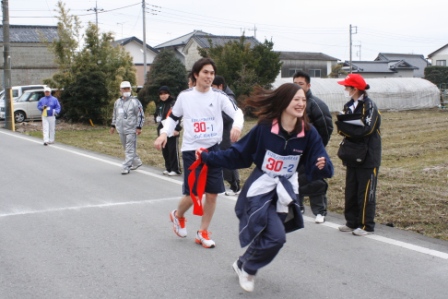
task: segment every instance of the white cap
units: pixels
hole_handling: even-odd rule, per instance
[[[47,91],[51,92],[51,88],[50,88],[47,86],[44,87],[44,92],[48,92]]]
[[[120,88],[120,89],[123,88],[131,88],[131,85],[129,81],[123,81],[122,83],[121,81]]]

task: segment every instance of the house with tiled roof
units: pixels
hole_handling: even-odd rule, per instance
[[[9,25],[9,36],[11,64],[11,86],[22,85],[42,84],[44,79],[52,77],[57,71],[57,66],[54,55],[48,48],[48,44],[58,38],[57,26],[20,25]],[[0,82],[3,84],[4,55],[0,55]],[[3,26],[0,26],[0,50],[3,54],[3,44],[4,40],[3,31]]]
[[[187,70],[191,70],[192,66],[199,59],[203,57],[200,56],[198,48],[204,49],[208,49],[212,46],[223,46],[227,43],[232,42],[239,42],[242,37],[240,36],[222,36],[210,35],[193,35],[183,49],[183,53],[185,58],[184,62]],[[255,45],[261,44],[253,37],[245,37],[244,43],[249,45],[252,49]]]
[[[158,50],[146,44],[146,51],[144,51],[143,41],[134,36],[125,38],[114,41],[114,45],[119,45],[125,48],[126,51],[129,52],[133,59],[134,66],[136,70],[137,85],[143,86],[145,79],[144,68],[145,70],[144,61],[144,55],[146,55],[146,71],[149,72],[151,66],[155,58],[159,52]]]
[[[399,61],[352,61],[352,72],[361,74],[364,78],[380,78],[397,77],[410,78],[414,77],[414,71],[416,67],[406,62],[406,61],[401,60]],[[345,61],[343,69],[348,72],[350,65],[348,61]]]
[[[185,58],[184,49],[191,39],[193,37],[197,35],[206,36],[214,36],[201,30],[194,30],[194,31],[163,43],[153,47],[159,51],[166,50],[173,50],[175,53],[177,58],[185,64]]]
[[[281,51],[279,57],[282,62],[282,66],[281,70],[280,77],[284,78],[291,77],[298,71],[302,71],[308,73],[310,77],[323,78],[328,76],[331,72],[333,67],[338,63],[339,59],[320,52],[295,52]]]
[[[361,74],[363,77],[370,78],[424,78],[424,71],[426,67],[430,65],[423,55],[413,54],[385,53],[380,53],[374,61],[352,61],[352,72]],[[350,72],[350,62],[346,60],[343,64],[343,70]]]
[[[420,78],[424,78],[424,71],[426,67],[430,65],[427,59],[425,59],[424,55],[418,54],[413,54],[391,53],[379,53],[377,57],[374,61],[386,61],[390,62],[392,67],[398,71],[401,67],[408,70],[412,67],[413,69],[413,77]],[[404,65],[412,66],[409,68]]]
[[[428,59],[432,60],[431,61],[432,66],[448,66],[448,62],[447,64],[448,58],[448,44],[447,44],[433,52],[428,55]]]

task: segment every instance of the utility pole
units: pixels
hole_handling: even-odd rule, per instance
[[[253,29],[247,29],[250,31],[254,31],[254,37],[256,40],[256,33],[257,29],[255,24]]]
[[[88,11],[94,11],[96,15],[96,25],[98,28],[98,11],[104,11],[104,9],[98,9],[97,4],[97,0],[96,2],[95,7],[87,10]]]
[[[361,42],[359,45],[355,45],[353,46],[359,48],[358,53],[359,61],[363,60],[361,58]]]
[[[143,22],[143,49],[142,49],[144,60],[144,82],[146,83],[147,64],[146,53],[147,48],[146,37],[146,5],[145,0],[142,0],[142,4]],[[161,8],[160,6],[152,5],[150,6],[154,8],[152,8],[147,12],[156,15],[161,10],[156,10]]]
[[[13,108],[11,88],[11,66],[10,47],[9,24],[9,0],[2,0],[3,20],[3,36],[4,58],[4,74],[3,78],[5,106],[5,127],[10,130],[15,131],[14,120]]]
[[[349,32],[350,34],[350,73],[352,73],[352,35],[357,33],[357,26],[353,26],[350,24]],[[354,33],[352,29],[355,29],[356,30]]]
[[[146,14],[146,5],[145,0],[143,0],[142,3],[143,24],[143,52],[144,70],[144,74],[143,72],[144,79],[144,83],[146,83],[147,64],[146,49],[146,22],[145,18]]]

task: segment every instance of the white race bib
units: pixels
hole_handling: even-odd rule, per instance
[[[217,136],[218,136],[218,132],[216,131],[215,124],[215,120],[214,116],[209,118],[195,119],[190,120],[192,121],[193,131],[193,136],[196,140],[198,139],[202,139],[213,138]]]
[[[265,155],[263,162],[262,169],[265,173],[272,177],[282,176],[289,177],[293,175],[296,171],[300,160],[300,156],[298,155],[282,156],[272,152],[268,150]]]
[[[118,110],[118,114],[120,114],[120,115],[124,113],[124,109],[120,107],[121,108],[118,108],[117,112]]]

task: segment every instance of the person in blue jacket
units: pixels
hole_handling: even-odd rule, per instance
[[[44,87],[44,94],[45,96],[41,98],[38,102],[37,107],[42,113],[42,121],[43,137],[44,145],[46,146],[50,144],[54,143],[55,137],[55,124],[56,122],[55,117],[61,112],[61,107],[59,102],[57,98],[51,95],[51,89],[48,87]]]
[[[306,96],[304,91],[298,84],[286,83],[274,90],[266,90],[257,86],[245,104],[254,108],[259,119],[257,124],[240,140],[226,150],[211,152],[201,149],[196,150],[197,158],[210,167],[224,166],[230,169],[248,168],[253,162],[256,166],[244,185],[234,208],[239,221],[239,239],[241,247],[249,246],[244,254],[233,263],[233,267],[239,278],[239,284],[246,291],[250,292],[254,290],[254,279],[258,270],[271,262],[286,242],[286,233],[303,228],[303,220],[298,201],[298,167],[303,164],[307,175],[310,181],[317,179],[332,177],[334,171],[332,163],[324,147],[319,133],[308,121],[306,114]]]

